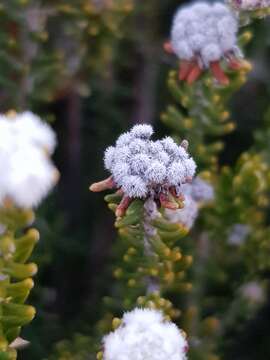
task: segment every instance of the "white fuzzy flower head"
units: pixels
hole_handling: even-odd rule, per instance
[[[145,198],[154,193],[158,198],[159,192],[166,192],[171,187],[177,186],[180,187],[187,180],[194,176],[196,168],[196,164],[184,148],[176,144],[172,138],[167,137],[160,141],[154,141],[150,139],[154,129],[149,125],[137,125],[132,128],[130,132],[125,133],[119,137],[114,147],[110,146],[105,152],[104,162],[105,166],[111,173],[117,188],[121,188],[125,195],[131,198]]]
[[[29,112],[20,114],[14,114],[11,116],[0,116],[0,170],[2,174],[0,182],[0,204],[8,197],[17,207],[29,208],[37,206],[46,196],[55,184],[59,174],[49,158],[49,154],[53,151],[56,144],[56,138],[52,129],[47,125],[41,121],[39,117]]]
[[[170,41],[165,44],[165,50],[176,55],[181,61],[179,75],[180,81],[185,80],[189,85],[199,78],[203,70],[210,68],[213,75],[220,84],[225,85],[229,84],[229,79],[223,70],[220,64],[221,60],[225,59],[231,69],[237,70],[244,65],[239,59],[242,55],[237,43],[238,23],[238,19],[236,13],[225,4],[220,2],[211,3],[203,2],[197,2],[188,6],[180,7],[175,16],[173,22]]]
[[[210,62],[218,61],[229,52],[234,52],[237,45],[237,35],[238,27],[237,20],[235,16],[226,5],[219,3],[210,4],[198,2],[188,7],[180,8],[177,12],[174,19],[171,34],[171,42],[173,50],[180,59],[190,61],[199,57],[205,67],[209,66]]]
[[[121,325],[118,329],[103,338],[104,350],[104,360],[178,360],[187,360],[186,354],[188,345],[184,335],[173,322],[165,321],[161,312],[156,310],[144,309],[137,309],[125,314]]]

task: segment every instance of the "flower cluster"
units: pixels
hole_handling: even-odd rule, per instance
[[[176,325],[168,321],[164,321],[161,311],[146,309],[138,309],[138,308],[124,315],[121,326],[116,330],[105,337],[103,342],[104,346],[104,360],[121,360],[125,359],[134,360],[186,360],[186,354],[188,347],[184,334],[178,329]]]
[[[188,229],[191,229],[197,217],[199,212],[199,208],[201,204],[206,204],[214,200],[214,192],[213,188],[210,184],[203,180],[199,177],[196,177],[192,184],[186,184],[183,186],[184,204],[183,209],[172,211],[166,208],[165,216],[173,223],[179,223]]]
[[[94,184],[89,188],[93,191],[100,191],[109,188],[115,188],[120,189],[124,196],[124,202],[127,203],[127,199],[141,198],[144,199],[151,197],[159,202],[162,206],[175,209],[179,207],[176,202],[170,201],[169,197],[173,197],[177,199],[181,194],[183,184],[192,180],[196,169],[196,165],[193,159],[189,155],[187,151],[187,142],[185,141],[179,146],[169,137],[156,141],[150,139],[153,133],[153,128],[149,125],[136,125],[128,132],[121,135],[118,139],[115,146],[108,147],[105,153],[104,161],[106,169],[110,171],[112,176],[104,181],[99,183]]]
[[[238,19],[232,10],[227,6],[219,2],[212,4],[202,2],[198,2],[188,7],[181,7],[177,12],[174,18],[171,33],[171,41],[165,44],[165,49],[169,52],[176,54],[181,61],[179,75],[179,80],[185,80],[189,83],[192,83],[198,79],[204,69],[210,68],[215,78],[223,85],[227,85],[229,80],[220,66],[220,61],[224,58],[227,62],[229,67],[233,69],[239,69],[242,65],[239,59],[241,52],[237,45]]]
[[[3,204],[6,200],[10,200],[14,204],[19,207],[30,208],[38,205],[51,189],[58,179],[58,172],[50,160],[50,156],[54,151],[56,144],[56,137],[52,129],[37,116],[30,112],[25,112],[20,114],[12,113],[0,116],[0,166],[1,170],[0,191],[0,203]]]

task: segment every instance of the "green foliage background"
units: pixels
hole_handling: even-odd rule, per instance
[[[102,162],[103,151],[121,133],[137,122],[151,122],[162,136],[170,131],[160,120],[160,115],[174,99],[166,84],[169,70],[176,68],[177,60],[165,55],[161,46],[168,36],[172,16],[180,1],[149,0],[144,2],[110,1],[116,5],[95,10],[93,1],[38,1],[42,9],[48,9],[48,20],[45,25],[32,31],[24,15],[24,11],[37,5],[36,1],[0,0],[0,66],[0,101],[2,113],[10,108],[21,109],[30,109],[42,115],[50,122],[58,134],[59,144],[55,157],[55,161],[61,173],[61,180],[55,191],[38,211],[36,225],[42,235],[32,258],[40,267],[29,302],[37,308],[37,316],[30,325],[23,330],[23,336],[31,342],[31,346],[20,353],[19,358],[33,360],[41,359],[82,360],[95,358],[96,343],[89,337],[93,335],[94,326],[103,316],[103,297],[111,293],[112,251],[116,238],[116,232],[113,228],[113,218],[101,196],[88,192],[89,184],[106,176]],[[254,23],[250,28],[254,36],[246,50],[246,55],[254,64],[254,70],[249,74],[247,83],[235,93],[230,102],[232,116],[238,127],[233,133],[221,136],[226,145],[218,157],[219,164],[234,166],[240,154],[251,149],[255,136],[258,140],[256,151],[268,148],[268,155],[270,160],[269,112],[270,80],[269,63],[270,59],[269,18]],[[263,307],[255,311],[251,318],[239,313],[220,346],[226,359],[265,360],[270,357],[269,336],[269,299]],[[230,302],[233,289],[229,286],[223,288],[224,296],[215,298],[217,308],[222,308],[222,301]],[[257,275],[268,283],[269,266],[267,263]],[[217,291],[215,279],[208,284],[208,293]],[[235,269],[229,264],[228,274],[240,272],[246,269]],[[231,257],[230,249],[224,248],[224,258]],[[176,296],[174,303],[180,306],[181,302]],[[29,46],[35,46],[34,53],[29,52]],[[264,258],[257,258],[258,264],[263,263]],[[207,280],[209,274],[202,273]],[[104,330],[100,323],[100,334]]]

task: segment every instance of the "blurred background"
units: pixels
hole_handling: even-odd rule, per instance
[[[29,302],[37,308],[37,316],[31,324],[23,330],[23,336],[31,342],[31,346],[20,354],[20,358],[29,360],[46,359],[54,353],[56,343],[63,339],[72,339],[75,333],[87,334],[91,333],[93,325],[99,319],[101,298],[109,292],[111,265],[111,248],[116,236],[113,227],[113,215],[107,208],[102,195],[89,193],[89,184],[106,176],[103,166],[103,151],[109,145],[113,144],[118,135],[138,122],[153,124],[158,134],[163,135],[169,131],[160,121],[160,114],[172,100],[166,82],[169,70],[177,67],[177,59],[164,54],[162,45],[169,35],[171,20],[176,8],[185,2],[170,0],[68,0],[8,0],[0,2],[0,97],[1,111],[31,109],[51,124],[57,133],[59,143],[55,156],[55,161],[61,173],[61,179],[57,188],[38,211],[36,225],[41,233],[41,239],[35,251],[33,260],[39,264],[39,270]],[[220,164],[233,164],[241,152],[248,149],[252,144],[254,131],[261,126],[263,115],[269,103],[270,77],[269,65],[270,57],[270,23],[268,18],[251,25],[254,36],[247,49],[247,56],[255,65],[247,83],[233,98],[231,104],[233,118],[237,123],[237,131],[224,137],[226,146],[220,157]],[[270,301],[258,316],[252,335],[256,342],[258,334],[269,332]],[[82,346],[87,348],[88,342],[81,337]]]

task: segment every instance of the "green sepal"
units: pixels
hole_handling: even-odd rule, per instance
[[[20,282],[8,284],[6,287],[7,296],[11,297],[12,298],[14,302],[22,303],[25,301],[29,294],[31,289],[33,288],[33,279],[32,281],[31,277]]]
[[[152,221],[153,226],[163,231],[173,232],[179,230],[180,228],[182,226],[176,223],[171,223],[162,218],[157,218]]]
[[[31,255],[34,247],[39,239],[39,234],[37,230],[33,229],[30,229],[24,236],[20,238],[15,241],[16,249],[16,250],[13,256],[13,260],[16,262],[25,263]]]
[[[119,204],[122,198],[122,196],[116,193],[112,194],[110,194],[105,196],[104,198],[107,203]]]
[[[124,227],[130,225],[137,225],[140,220],[140,215],[136,214],[131,214],[133,215],[127,215],[123,218],[120,219],[115,222],[115,227],[118,228]]]
[[[36,264],[32,263],[26,264],[21,264],[15,263],[10,261],[10,262],[6,264],[4,268],[2,270],[4,274],[7,274],[17,279],[23,279],[34,276],[37,272],[37,268]]]
[[[167,231],[158,231],[158,233],[162,240],[166,242],[172,242],[176,241],[180,239],[186,235],[187,235],[188,231],[188,229],[182,227],[177,230],[173,232]]]
[[[2,305],[2,309],[3,317],[8,317],[17,316],[21,318],[28,318],[30,322],[32,320],[35,314],[35,310],[34,307],[30,306],[31,305],[18,304],[10,302],[8,303],[3,303]]]
[[[20,326],[18,327],[13,328],[15,327],[13,327],[7,330],[5,336],[6,334],[6,337],[9,343],[13,342],[20,334],[21,328]]]

